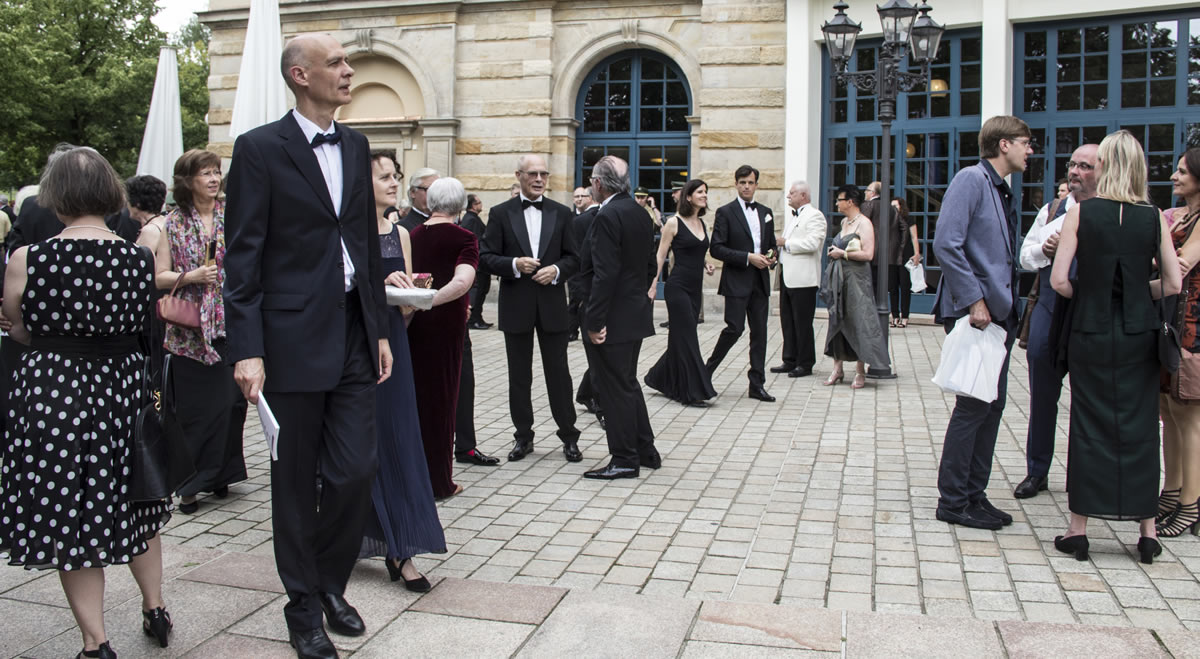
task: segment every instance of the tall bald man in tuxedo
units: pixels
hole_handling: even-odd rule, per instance
[[[583,459],[577,444],[580,432],[576,427],[576,413],[572,400],[573,388],[567,360],[569,322],[567,313],[566,284],[579,268],[572,226],[573,210],[544,196],[550,175],[544,156],[528,154],[519,157],[515,174],[519,185],[519,194],[490,209],[480,256],[488,271],[499,276],[498,327],[504,333],[509,373],[509,407],[515,429],[515,443],[507,458],[511,461],[521,460],[533,451],[532,355],[535,332],[539,344],[551,410],[566,459],[574,463]]]
[[[272,513],[276,564],[288,597],[284,610],[291,643],[300,658],[337,658],[337,654],[322,625],[322,612],[333,632],[357,637],[366,631],[362,619],[342,596],[360,547],[376,466],[375,385],[390,376],[391,360],[368,139],[333,119],[338,107],[349,103],[352,69],[339,42],[327,34],[295,36],[282,51],[281,70],[298,104],[280,120],[247,132],[236,139],[228,185],[224,298],[229,360],[244,396],[255,404],[264,394],[279,424],[278,459],[271,462]]]

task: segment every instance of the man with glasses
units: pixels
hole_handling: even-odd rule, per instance
[[[1013,116],[997,116],[985,121],[978,135],[981,162],[959,171],[947,187],[938,221],[933,250],[943,270],[934,304],[935,317],[949,333],[959,318],[969,315],[971,325],[981,329],[994,322],[1006,331],[1006,356],[999,375],[997,400],[989,402],[959,395],[947,427],[938,478],[939,498],[936,519],[975,528],[996,529],[1012,523],[1012,516],[994,507],[984,495],[991,471],[994,449],[1005,404],[1009,361],[1008,353],[1018,330],[1017,306],[1018,290],[1014,258],[1019,228],[1013,193],[1005,177],[1025,170],[1028,158],[1033,152],[1030,130],[1025,122]]]
[[[411,210],[402,218],[400,225],[410,232],[417,226],[422,224],[429,219],[429,211],[426,198],[428,187],[440,177],[438,171],[430,168],[421,168],[414,173],[409,182],[408,195],[411,202]]]
[[[574,210],[576,216],[581,214],[593,204],[588,188],[584,187],[578,187],[574,190],[573,197]]]
[[[578,268],[571,209],[544,196],[550,177],[545,158],[534,153],[520,156],[515,174],[520,188],[518,195],[491,208],[479,256],[488,271],[501,277],[497,325],[504,334],[509,374],[509,408],[515,428],[515,444],[508,457],[510,461],[520,460],[533,451],[532,356],[535,331],[538,339],[551,410],[566,459],[573,462],[583,460],[577,443],[576,413],[572,399],[573,387],[567,361],[569,323],[564,285]]]
[[[1098,145],[1085,143],[1075,150],[1067,167],[1069,194],[1065,200],[1056,200],[1042,207],[1021,248],[1020,263],[1025,269],[1038,271],[1037,301],[1030,312],[1027,352],[1030,378],[1029,387],[1031,400],[1027,436],[1027,476],[1014,490],[1015,498],[1031,498],[1048,488],[1048,473],[1053,457],[1058,406],[1063,379],[1055,367],[1051,321],[1060,298],[1050,285],[1050,273],[1065,213],[1076,204],[1096,196],[1098,179],[1096,168]]]

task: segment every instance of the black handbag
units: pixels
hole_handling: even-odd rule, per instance
[[[1167,297],[1163,295],[1164,290],[1161,269],[1159,274],[1160,290],[1160,297],[1156,302],[1159,319],[1159,326],[1157,330],[1157,348],[1160,365],[1169,373],[1174,374],[1179,370],[1181,359],[1181,341],[1179,331],[1175,324],[1177,311],[1179,304],[1179,297],[1175,295]],[[1156,220],[1156,246],[1161,244],[1161,221]]]
[[[155,389],[150,370],[150,357],[146,358],[143,373],[143,404],[136,417],[131,450],[130,475],[125,498],[130,501],[158,501],[170,498],[171,494],[195,475],[194,465],[186,448],[181,426],[176,418],[170,378],[170,355],[166,355],[162,372],[160,386]]]

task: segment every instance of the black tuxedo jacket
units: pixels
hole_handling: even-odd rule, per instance
[[[568,281],[568,290],[573,299],[585,295],[590,288],[590,280],[585,283],[584,266],[585,252],[589,251],[586,246],[589,239],[589,230],[599,210],[599,206],[595,205],[587,209],[573,218],[571,226],[575,241],[578,248],[580,263],[579,272]]]
[[[584,327],[591,332],[607,327],[606,344],[636,341],[653,335],[653,305],[647,294],[657,269],[653,240],[654,226],[646,220],[646,211],[627,193],[620,193],[601,208],[593,221],[590,231],[590,272],[583,272],[591,284]]]
[[[333,390],[342,376],[345,358],[346,324],[342,238],[355,268],[355,283],[373,363],[378,370],[378,339],[389,335],[367,138],[360,133],[338,123],[337,130],[342,133],[343,194],[340,215],[336,213],[313,149],[290,111],[282,119],[247,132],[236,140],[227,188],[225,278],[223,291],[230,362],[263,356],[266,374],[265,392],[308,392]]]
[[[61,232],[66,227],[58,218],[54,211],[38,204],[35,196],[27,199],[21,207],[21,211],[5,241],[5,248],[9,254],[23,246],[35,244],[51,238]]]
[[[478,214],[469,210],[464,213],[459,223],[461,227],[470,231],[475,235],[478,241],[482,242],[486,226]]]
[[[512,262],[517,257],[533,257],[535,253],[531,246],[519,195],[492,207],[480,249],[480,261],[486,265],[487,271],[500,277],[500,299],[498,311],[498,326],[501,331],[518,333],[531,332],[538,325],[543,331],[558,332],[568,330],[567,302],[564,291],[567,281],[578,271],[578,257],[573,233],[571,229],[572,211],[567,206],[544,197],[539,253],[541,266],[558,265],[559,273],[557,284],[543,285],[534,282],[531,275],[514,276]]]
[[[748,264],[748,254],[754,251],[753,239],[744,214],[742,202],[739,198],[717,209],[710,245],[710,254],[724,264],[718,291],[721,296],[746,297],[751,295],[757,277],[760,281],[763,291],[770,294],[769,269],[760,269]],[[771,211],[760,203],[757,207],[761,240],[759,253],[764,255],[775,246],[773,215]]]
[[[415,208],[411,208],[407,214],[397,223],[403,228],[410,232],[416,227],[422,224],[429,219],[429,216],[422,213]]]

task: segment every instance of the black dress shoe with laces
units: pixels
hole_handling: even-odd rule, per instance
[[[583,476],[590,479],[612,480],[626,478],[637,478],[639,475],[639,467],[622,467],[610,463],[604,467],[594,470],[585,472]]]
[[[475,449],[464,454],[456,455],[456,462],[467,464],[472,464],[482,466],[495,466],[499,464],[500,460],[496,457],[486,455]]]
[[[359,636],[366,632],[365,624],[355,608],[348,603],[343,596],[330,593],[321,593],[319,597],[329,628],[339,634],[347,636]]]
[[[1031,498],[1037,495],[1039,492],[1048,490],[1048,481],[1047,477],[1029,475],[1014,489],[1014,497],[1020,499]]]
[[[310,630],[289,630],[289,643],[295,649],[299,659],[337,659],[338,655],[331,641],[323,628],[317,628]]]
[[[990,516],[998,520],[1004,527],[1013,524],[1013,519],[1011,515],[997,508],[985,497],[970,505],[969,509],[977,512],[977,516]]]
[[[752,385],[749,390],[748,397],[766,402],[775,402],[776,398],[768,393],[762,386],[756,385]]]
[[[813,371],[811,367],[797,367],[788,372],[788,376],[794,378],[809,376],[813,375]]]
[[[936,511],[936,518],[939,520],[972,528],[991,530],[997,530],[1003,527],[1001,521],[989,515],[985,515],[970,507],[954,510],[939,506]]]
[[[533,444],[532,440],[516,440],[512,449],[508,455],[508,461],[518,461],[522,459],[533,452]]]
[[[468,323],[468,328],[475,330],[486,330],[491,328],[493,326],[489,323],[486,323],[482,321],[473,321]]]
[[[564,456],[568,462],[582,462],[583,456],[577,444],[577,440],[563,441],[563,452]]]
[[[789,372],[796,367],[792,364],[785,363],[776,366],[770,367],[769,371],[772,373],[785,373]]]

